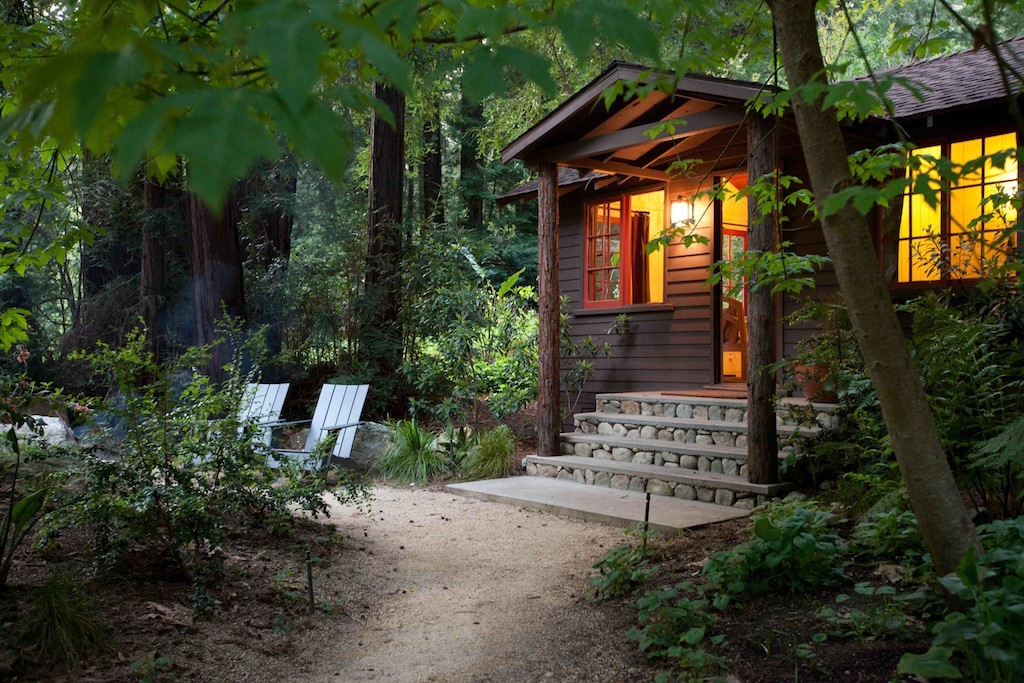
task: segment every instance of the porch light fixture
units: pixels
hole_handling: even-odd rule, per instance
[[[692,207],[688,199],[679,194],[674,202],[671,203],[670,212],[671,223],[673,227],[678,227],[693,219]]]

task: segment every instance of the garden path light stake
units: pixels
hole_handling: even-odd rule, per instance
[[[651,492],[646,492],[646,499],[644,521],[644,530],[642,540],[642,547],[644,552],[646,552],[647,546],[647,540],[649,528],[649,518],[651,498]]]
[[[309,605],[309,612],[313,613],[315,609],[313,581],[311,552],[307,551],[306,554],[306,563],[308,587]]]

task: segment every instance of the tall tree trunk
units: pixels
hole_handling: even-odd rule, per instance
[[[749,481],[760,484],[773,484],[779,482],[777,433],[774,401],[775,393],[775,372],[770,368],[776,362],[775,333],[775,306],[770,287],[759,287],[759,278],[756,271],[750,281],[747,295],[748,337],[748,422],[749,436],[747,450],[748,473]],[[748,173],[751,182],[764,175],[775,172],[775,139],[773,122],[760,117],[755,113],[750,118],[747,129]],[[775,211],[764,216],[755,196],[749,196],[748,201],[748,250],[771,254],[775,251]]]
[[[385,84],[374,84],[374,96],[390,110],[395,122],[394,127],[374,113],[371,123],[371,139],[369,213],[365,283],[365,295],[369,309],[363,323],[358,352],[363,362],[375,370],[377,381],[393,380],[398,377],[402,358],[401,289],[401,272],[403,257],[402,209],[403,195],[405,98],[401,90]],[[392,409],[397,410],[401,404],[400,392],[392,391]]]
[[[560,299],[558,273],[558,209],[557,166],[553,164],[543,164],[539,166],[538,193],[538,418],[538,456],[560,456],[559,441],[561,418],[559,402],[560,386]]]
[[[266,326],[266,350],[271,360],[279,356],[283,346],[285,322],[284,300],[280,297],[290,257],[294,216],[293,210],[297,183],[297,160],[288,154],[276,162],[261,161],[238,188],[237,197],[243,224],[250,239],[250,264],[269,277],[265,281],[267,290],[257,306],[253,306],[253,296],[249,301],[252,323]]]
[[[483,112],[482,103],[471,104],[463,93],[460,108],[460,128],[461,134],[460,165],[460,184],[463,201],[466,211],[465,227],[476,232],[482,230],[484,221],[483,208],[484,186],[480,164],[478,134],[482,124]]]
[[[440,201],[442,182],[442,141],[439,114],[432,120],[425,120],[423,132],[424,142],[426,150],[423,161],[421,180],[422,180],[423,212],[424,222],[439,225],[444,223],[444,214],[443,205]]]
[[[140,255],[140,302],[142,315],[146,328],[148,346],[154,355],[160,356],[166,347],[169,329],[165,314],[170,292],[168,291],[171,261],[178,250],[180,227],[184,218],[182,207],[184,193],[176,181],[159,182],[154,178],[146,177],[143,182],[143,203],[144,209]]]
[[[243,319],[245,314],[244,288],[242,267],[243,257],[238,235],[239,210],[234,192],[229,196],[219,216],[213,213],[207,205],[194,194],[190,193],[188,199],[189,250],[197,344],[202,345],[212,344],[218,337],[218,321],[225,315]],[[209,375],[219,381],[223,376],[223,366],[230,362],[231,350],[227,342],[214,345],[207,369]]]
[[[953,572],[966,549],[979,546],[978,538],[943,452],[936,424],[917,372],[911,362],[904,337],[880,271],[866,218],[849,205],[830,216],[821,211],[821,222],[838,281],[864,358],[879,400],[893,448],[920,528],[939,575]],[[830,195],[854,185],[835,109],[822,107],[821,97],[808,103],[799,95],[793,99],[794,112],[816,202],[820,210]],[[769,0],[783,61],[790,87],[797,88],[824,80],[824,66],[818,41],[814,0]]]

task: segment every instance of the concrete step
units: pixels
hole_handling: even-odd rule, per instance
[[[527,509],[548,512],[593,522],[625,527],[632,526],[643,522],[646,503],[646,494],[587,485],[552,478],[530,477],[511,477],[500,479],[446,485],[446,491],[482,500],[516,505]],[[698,527],[747,516],[746,510],[688,500],[651,495],[649,527],[653,530],[674,534],[679,529]]]
[[[528,456],[525,460],[528,475],[545,477],[610,488],[692,500],[749,510],[755,506],[784,493],[793,487],[787,483],[772,485],[754,484],[747,481],[745,476],[672,467],[572,456],[545,457],[541,456]]]

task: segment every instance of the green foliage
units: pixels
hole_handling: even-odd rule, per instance
[[[915,515],[908,507],[905,495],[899,497],[900,502],[886,509],[876,509],[867,513],[858,523],[854,529],[851,541],[855,552],[877,560],[894,561],[906,566],[918,564],[922,561],[925,550],[923,538]]]
[[[110,629],[102,624],[92,609],[88,593],[64,574],[52,573],[43,585],[29,592],[29,609],[21,625],[21,637],[35,659],[48,663],[57,663],[77,667],[85,653],[92,651],[101,651],[108,647],[111,641]]]
[[[1003,681],[1018,680],[1024,673],[1024,654],[1020,647],[1024,632],[1024,570],[1020,559],[1024,556],[1024,517],[992,523],[979,528],[979,536],[987,549],[980,557],[971,547],[964,555],[954,575],[941,578],[942,585],[962,602],[964,607],[950,610],[943,620],[934,625],[932,646],[925,654],[906,654],[900,661],[898,672],[934,678],[969,678],[975,681]]]
[[[492,413],[499,418],[514,412],[536,397],[537,340],[536,293],[532,287],[516,286],[522,271],[512,274],[496,287],[490,283],[468,248],[445,249],[444,256],[464,265],[452,272],[453,264],[444,265],[445,270],[427,275],[433,287],[424,291],[414,314],[414,327],[420,336],[413,348],[416,353],[405,362],[404,374],[420,399],[419,409],[424,411],[434,398],[447,397],[442,403],[444,415],[435,416],[464,418],[471,413],[476,420],[479,404],[484,401]]]
[[[424,483],[451,471],[451,464],[443,447],[439,444],[437,436],[420,427],[416,419],[411,419],[393,423],[394,435],[392,444],[375,465],[376,470],[383,476],[403,484],[414,483]]]
[[[515,445],[514,435],[508,425],[500,425],[478,436],[475,445],[467,450],[466,455],[459,463],[460,474],[471,479],[489,479],[509,476],[515,471],[516,465],[512,458]]]
[[[0,519],[0,589],[6,586],[16,550],[26,538],[39,519],[48,492],[46,488],[37,489],[19,497],[19,478],[23,457],[18,435],[18,428],[37,428],[36,420],[26,413],[32,398],[38,393],[35,385],[27,380],[24,371],[17,375],[4,375],[0,380],[0,423],[4,428],[0,450],[0,474],[4,474],[7,467],[11,468],[10,487],[2,499],[3,510]],[[18,363],[24,365],[29,357],[29,352],[22,347],[16,355]]]
[[[704,643],[713,620],[713,613],[707,601],[700,599],[693,599],[681,593],[679,588],[667,587],[648,591],[637,601],[639,626],[628,631],[627,637],[637,642],[641,650],[650,658],[670,658],[697,678],[724,664],[726,660],[704,650]],[[707,639],[713,644],[720,644],[725,636],[715,636]]]
[[[1016,516],[1024,511],[1024,500],[1020,496],[1024,479],[1024,455],[1013,438],[1024,409],[1024,300],[1015,286],[976,294],[975,299],[955,308],[935,295],[912,301],[906,308],[914,314],[913,351],[954,475],[973,496],[976,504],[985,507],[995,516]]]
[[[594,591],[594,599],[601,600],[630,596],[642,585],[646,583],[651,573],[650,561],[657,553],[656,548],[647,544],[651,533],[639,527],[635,529],[626,529],[627,541],[609,551],[606,556],[592,566],[598,573],[590,579],[590,585]]]
[[[905,638],[913,635],[912,619],[907,612],[906,605],[900,601],[895,588],[890,586],[873,587],[865,583],[858,583],[854,590],[859,594],[882,596],[881,604],[872,604],[864,609],[850,608],[844,605],[851,597],[842,593],[835,596],[836,607],[821,607],[815,616],[828,623],[833,629],[827,635],[839,637],[846,637],[861,641],[879,638]]]
[[[147,350],[142,333],[131,333],[121,350],[104,347],[84,357],[117,388],[101,414],[108,423],[96,437],[104,458],[87,455],[65,474],[66,485],[59,497],[59,507],[47,517],[44,530],[50,536],[69,526],[83,526],[91,530],[96,563],[109,568],[127,551],[144,551],[167,559],[201,588],[206,576],[218,577],[221,563],[221,547],[230,528],[237,525],[287,528],[293,506],[315,515],[327,513],[320,480],[301,470],[295,461],[285,457],[277,473],[266,464],[269,453],[251,424],[241,422],[238,415],[248,381],[255,379],[240,372],[240,354],[226,370],[227,379],[218,387],[191,369],[204,363],[203,349],[193,349],[175,361],[160,365]],[[342,501],[367,501],[367,488],[348,476],[336,493]],[[274,485],[280,476],[285,485]]]
[[[762,512],[752,517],[754,538],[731,549],[713,554],[702,571],[709,581],[708,591],[714,594],[714,605],[721,610],[734,599],[781,591],[796,593],[823,586],[836,586],[843,580],[844,574],[838,565],[847,550],[837,535],[829,531],[829,525],[835,516],[809,503],[782,502],[769,503]]]

